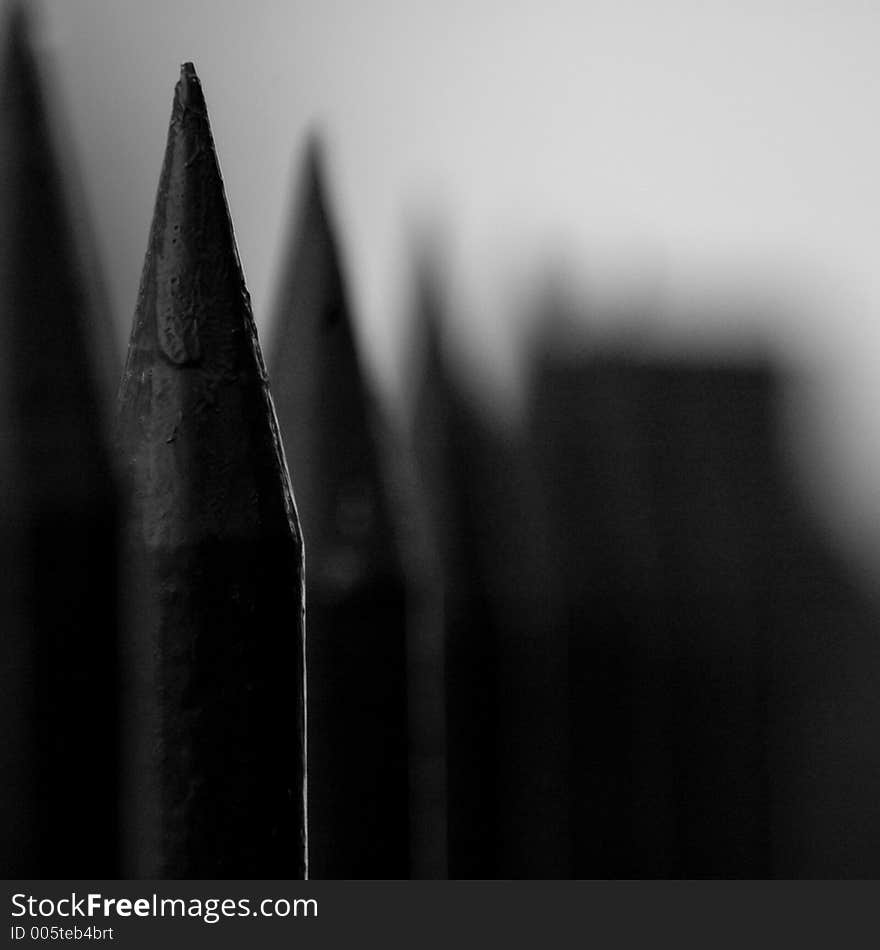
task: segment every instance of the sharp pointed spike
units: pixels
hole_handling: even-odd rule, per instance
[[[132,738],[135,810],[139,820],[136,875],[187,877],[302,877],[305,872],[304,777],[304,660],[302,543],[272,401],[236,247],[201,85],[191,64],[186,63],[175,90],[166,151],[119,402],[118,445],[133,493],[128,542],[142,573],[142,604],[128,662],[136,668],[135,721],[153,723],[154,735],[142,730]]]

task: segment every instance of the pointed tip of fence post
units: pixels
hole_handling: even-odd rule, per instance
[[[327,159],[328,150],[324,136],[319,128],[313,127],[308,131],[302,158],[300,183],[300,190],[307,207],[314,205],[318,206],[322,215],[328,218],[328,206],[326,181]]]
[[[411,369],[410,384],[413,388],[413,417],[411,421],[416,444],[433,441],[435,436],[449,425],[445,404],[449,396],[450,380],[448,374],[449,369],[445,344],[447,317],[443,262],[433,238],[423,238],[417,243],[413,268],[412,288],[417,346],[415,364]]]
[[[202,113],[206,113],[206,107],[200,79],[197,74],[193,63],[188,61],[182,64],[180,68],[180,76],[176,89],[176,97],[182,107],[192,109]]]
[[[175,89],[167,142],[127,360],[118,400],[117,442],[131,494],[127,538],[143,604],[134,622],[126,664],[135,686],[126,699],[141,711],[132,716],[129,776],[138,841],[129,844],[129,870],[140,876],[205,877],[302,877],[305,871],[304,778],[305,756],[302,542],[267,378],[240,263],[200,81],[191,63],[184,63]]]
[[[313,127],[308,130],[305,144],[303,165],[307,176],[313,178],[320,178],[325,157],[326,150],[323,135],[317,127]]]
[[[199,366],[204,375],[229,372],[233,351],[243,342],[252,352],[252,369],[260,376],[264,371],[236,245],[201,83],[191,62],[182,64],[174,93],[165,154],[158,187],[129,358],[153,350],[177,366]],[[192,387],[197,379],[180,375],[173,384]]]

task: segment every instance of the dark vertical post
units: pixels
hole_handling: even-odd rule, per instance
[[[406,656],[407,598],[390,505],[398,500],[391,497],[377,438],[378,415],[361,368],[337,244],[326,199],[318,142],[312,140],[306,153],[299,220],[282,273],[271,374],[283,439],[293,463],[310,566],[307,577],[310,873],[313,878],[406,878],[409,873]]]
[[[438,339],[444,304],[435,261],[422,257],[418,278],[418,314],[426,339],[412,434],[428,513],[441,590],[445,685],[449,877],[531,878],[564,877],[570,872],[569,841],[566,645],[548,565],[546,539],[536,501],[535,480],[519,432],[496,419],[456,379]]]
[[[489,599],[494,629],[493,659],[495,704],[494,716],[496,848],[495,873],[499,878],[554,879],[571,876],[570,755],[567,731],[569,691],[567,638],[559,586],[552,569],[552,554],[535,471],[520,425],[492,418],[487,407],[480,408],[460,393],[466,409],[459,423],[469,465],[473,496],[471,540],[478,550],[479,568]]]
[[[6,29],[0,90],[0,508],[0,811],[0,871],[7,877],[116,877],[116,623],[117,505],[100,399],[102,373],[86,285],[37,66],[30,46],[23,6],[15,5]]]
[[[645,386],[639,368],[626,359],[573,352],[570,345],[564,355],[550,351],[538,359],[530,404],[530,432],[552,534],[552,571],[557,575],[565,605],[568,639],[570,726],[566,729],[571,751],[572,875],[577,878],[662,877],[675,873],[674,818],[666,703],[668,644],[659,581],[653,498],[640,417]]]
[[[201,87],[192,64],[184,64],[175,92],[166,151],[119,402],[118,447],[132,493],[127,536],[137,589],[131,596],[138,609],[127,645],[128,814],[133,825],[127,872],[133,876],[298,878],[305,873],[304,782],[305,727],[302,541],[271,397],[235,243]]]
[[[855,570],[847,552],[810,504],[808,494],[795,488],[793,465],[777,435],[769,444],[776,471],[766,503],[772,508],[773,542],[761,564],[763,612],[771,630],[767,668],[768,772],[769,776],[772,876],[779,878],[875,878],[880,872],[880,757],[880,648],[876,575]],[[788,401],[787,412],[796,411],[798,419],[809,419],[809,377],[796,380],[790,374],[776,398]],[[764,426],[758,428],[758,444],[770,435]]]
[[[665,362],[615,354],[567,356],[547,362],[538,379],[532,424],[557,543],[557,556],[569,616],[574,867],[575,877],[764,877],[770,874],[769,784],[767,754],[767,694],[768,584],[775,547],[772,505],[776,478],[771,448],[774,377],[765,367]]]
[[[432,260],[420,259],[416,275],[416,311],[425,341],[412,422],[413,444],[429,524],[430,542],[439,584],[442,651],[436,658],[442,667],[444,689],[447,834],[448,873],[450,878],[494,878],[497,848],[495,722],[494,629],[473,535],[478,526],[472,506],[470,461],[460,436],[456,394],[449,381],[438,338],[443,306],[442,292]]]
[[[767,676],[770,606],[766,585],[773,569],[775,467],[775,418],[779,382],[767,364],[675,363],[646,368],[645,441],[651,448],[651,470],[666,614],[675,676],[672,689],[673,781],[677,804],[676,833],[681,875],[689,877],[764,878],[771,874],[770,809],[768,761]]]

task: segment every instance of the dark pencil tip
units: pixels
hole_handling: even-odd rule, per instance
[[[177,87],[177,97],[184,109],[194,109],[198,111],[205,111],[205,103],[200,82],[192,62],[186,62],[181,65],[180,78]]]

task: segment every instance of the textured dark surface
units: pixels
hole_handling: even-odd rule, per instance
[[[284,442],[291,457],[309,562],[307,579],[310,875],[314,878],[405,878],[409,873],[406,659],[406,593],[389,506],[390,501],[376,437],[377,415],[361,368],[341,269],[340,254],[329,216],[317,143],[310,143],[300,194],[300,213],[284,269],[276,316],[271,378]]]
[[[128,848],[127,871],[134,876],[295,878],[304,876],[304,657],[302,543],[268,385],[235,244],[201,88],[191,64],[185,64],[175,91],[168,141],[119,403],[118,446],[132,493],[128,537],[135,614],[127,647],[126,719]]]
[[[0,873],[7,877],[114,877],[117,872],[115,699],[116,637],[116,501],[98,396],[99,361],[88,297],[53,143],[38,71],[29,44],[23,7],[16,6],[5,29],[0,100],[0,500]]]

